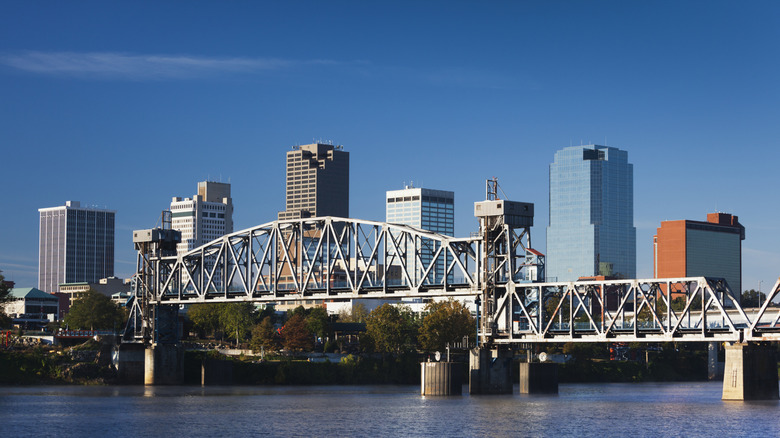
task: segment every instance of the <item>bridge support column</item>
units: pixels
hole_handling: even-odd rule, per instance
[[[519,393],[524,394],[558,394],[558,363],[521,363],[519,365]]]
[[[505,349],[478,347],[470,351],[469,370],[469,394],[512,394],[513,388],[511,373],[512,356],[511,351]]]
[[[777,359],[775,351],[771,346],[745,343],[736,343],[725,346],[725,367],[722,400],[775,400],[779,399]]]
[[[144,384],[145,360],[145,348],[144,344],[138,343],[123,343],[118,345],[117,365],[116,363],[119,382],[123,384]]]
[[[183,364],[184,364],[183,357],[184,349],[181,344],[153,344],[145,349],[145,362],[144,383],[147,385],[177,385],[182,384],[184,379]]]
[[[426,396],[437,396],[462,395],[462,368],[461,364],[452,362],[421,362],[421,395]]]

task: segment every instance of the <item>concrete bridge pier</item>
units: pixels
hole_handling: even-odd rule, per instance
[[[117,362],[116,364],[119,382],[123,384],[144,384],[145,360],[145,349],[144,344],[138,343],[120,343],[117,348]]]
[[[461,364],[452,362],[421,362],[421,395],[426,396],[437,396],[462,395],[462,368]]]
[[[469,394],[512,394],[513,390],[513,386],[511,374],[512,354],[510,350],[503,348],[495,348],[491,349],[484,347],[478,347],[470,351],[469,364]]]
[[[519,364],[519,393],[524,394],[558,394],[558,363],[546,362],[542,363],[538,362],[533,363],[529,362]]]
[[[725,365],[722,400],[775,400],[779,399],[777,358],[773,347],[768,344],[735,343],[725,345]]]
[[[145,349],[144,385],[179,385],[183,383],[184,377],[184,347],[180,344],[153,344]]]

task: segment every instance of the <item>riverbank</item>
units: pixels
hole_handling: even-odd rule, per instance
[[[114,384],[118,383],[116,371],[111,362],[111,346],[104,347],[95,350],[83,349],[50,349],[38,347],[22,350],[10,350],[0,351],[0,385],[29,385],[64,384],[91,385]]]
[[[401,356],[355,355],[346,356],[337,361],[310,362],[305,358],[277,357],[272,360],[262,360],[252,356],[230,357],[215,352],[187,351],[184,356],[184,384],[201,385],[202,366],[206,360],[221,362],[230,369],[230,378],[222,383],[242,385],[355,385],[376,384],[417,385],[420,381],[420,362],[427,360],[425,355],[409,354]],[[38,347],[21,350],[0,350],[0,385],[37,385],[56,384],[101,385],[118,383],[116,370],[111,362],[111,346],[92,342],[74,348],[64,349]],[[559,379],[560,383],[707,381],[706,357],[701,353],[680,352],[652,358],[649,362],[596,360],[575,360],[559,366]],[[466,370],[468,366],[466,354],[456,354],[451,358]],[[517,384],[519,360],[515,360],[512,375]]]

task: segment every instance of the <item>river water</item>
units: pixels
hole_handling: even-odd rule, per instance
[[[277,436],[484,436],[586,436],[609,437],[676,436],[752,436],[761,437],[780,436],[780,402],[721,402],[721,382],[691,383],[587,384],[562,384],[557,396],[533,396],[516,394],[504,396],[469,396],[464,385],[464,396],[442,397],[420,397],[418,386],[220,387],[45,386],[41,387],[0,387],[0,437],[46,436],[81,437],[207,437],[260,435]]]

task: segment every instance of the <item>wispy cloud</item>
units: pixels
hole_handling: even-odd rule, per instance
[[[514,77],[498,72],[488,70],[484,70],[460,68],[448,68],[433,71],[423,75],[426,81],[433,85],[473,88],[498,89],[515,89],[519,87],[528,88],[533,86],[527,78],[521,77]]]
[[[536,88],[532,80],[516,74],[509,75],[504,72],[460,67],[442,67],[435,70],[405,66],[376,65],[366,60],[341,61],[326,59],[295,60],[291,59],[247,57],[214,57],[187,55],[133,54],[117,52],[51,52],[29,51],[30,52],[0,54],[0,65],[21,71],[37,74],[55,76],[64,76],[87,79],[146,81],[184,79],[194,79],[227,74],[248,74],[266,72],[291,71],[313,66],[335,68],[342,74],[370,81],[407,81],[442,87],[495,89]]]
[[[326,65],[339,63],[329,60],[316,60],[298,61],[270,58],[247,58],[241,57],[225,58],[193,56],[153,55],[140,55],[105,52],[86,53],[68,52],[26,52],[19,54],[9,54],[0,56],[0,63],[19,70],[41,74],[58,75],[67,75],[77,77],[132,80],[159,80],[203,77],[223,73],[248,73],[279,70],[302,65]]]

